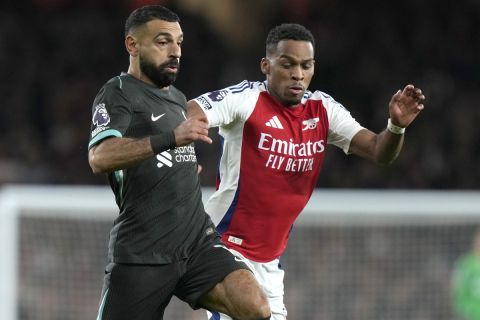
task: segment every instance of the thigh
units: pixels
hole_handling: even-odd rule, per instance
[[[196,306],[205,308],[213,313],[212,319],[219,319],[220,313],[228,315],[235,319],[265,319],[271,316],[270,310],[266,296],[259,284],[256,280],[252,272],[248,267],[245,260],[236,256],[222,244],[214,246],[212,250],[209,250],[209,254],[202,254],[197,263],[207,270],[211,276],[216,276],[215,281],[211,282],[209,288],[197,301]],[[225,316],[221,319],[231,319]]]
[[[244,261],[253,273],[257,282],[260,284],[267,297],[271,312],[271,320],[285,320],[287,317],[287,311],[284,302],[284,271],[281,267],[279,260],[279,258],[269,262],[255,262],[244,257],[238,252],[232,249],[229,249],[233,254]],[[217,319],[226,320],[231,318],[222,314],[219,314],[212,318]]]
[[[106,271],[98,320],[105,320],[162,319],[164,311],[170,300],[178,280],[178,264],[158,265],[140,265],[110,264]]]
[[[205,306],[200,302],[200,298],[221,282],[231,273],[237,270],[243,270],[251,274],[246,265],[240,259],[236,259],[226,247],[217,241],[215,241],[198,249],[188,262],[186,271],[176,289],[174,293],[180,299],[189,303],[194,310]]]
[[[207,310],[219,312],[218,313],[217,318],[213,317],[213,319],[218,319],[219,314],[226,314],[235,319],[264,319],[269,318],[271,314],[267,298],[265,294],[253,275],[249,270],[241,269],[243,270],[237,270],[229,274],[203,297],[200,300]],[[230,319],[224,317],[222,319]]]

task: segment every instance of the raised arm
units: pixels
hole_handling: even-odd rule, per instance
[[[195,141],[203,141],[207,143],[212,143],[212,141],[208,136],[208,129],[205,115],[202,117],[199,116],[194,119],[188,119],[183,122],[171,132],[144,138],[134,139],[136,138],[120,138],[116,137],[108,138],[104,140],[89,150],[89,164],[95,174],[112,172],[113,171],[127,168],[166,150],[179,146],[183,146]]]
[[[389,110],[390,118],[386,129],[377,134],[365,129],[358,132],[353,138],[351,142],[349,151],[352,153],[380,164],[390,164],[395,160],[400,152],[403,145],[405,128],[409,126],[424,107],[423,102],[425,98],[420,89],[416,88],[412,85],[408,85],[402,90],[398,90],[392,97],[389,103]]]

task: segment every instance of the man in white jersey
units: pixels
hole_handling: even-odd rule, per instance
[[[347,154],[355,154],[380,164],[389,164],[397,157],[403,144],[404,132],[424,107],[423,102],[425,98],[421,90],[410,85],[396,92],[390,100],[388,107],[390,117],[385,130],[378,134],[362,127],[344,107],[327,94],[320,91],[306,91],[314,73],[314,39],[310,31],[298,24],[284,24],[274,28],[269,32],[266,43],[266,57],[261,60],[260,66],[267,79],[263,82],[242,82],[224,89],[204,94],[188,103],[188,117],[207,117],[209,127],[218,127],[223,145],[223,150],[219,168],[217,190],[207,202],[206,208],[228,248],[247,262],[264,288],[268,296],[273,320],[286,319],[287,313],[283,300],[283,281],[284,273],[279,264],[279,258],[286,247],[292,225],[309,200],[317,181],[328,143],[337,146]],[[222,314],[209,313],[210,319],[230,319]]]

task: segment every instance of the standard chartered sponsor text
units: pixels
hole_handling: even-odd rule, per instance
[[[173,150],[175,155],[175,161],[178,162],[196,162],[197,160],[195,153],[194,147],[192,145],[188,145],[188,146],[177,147],[177,148]]]

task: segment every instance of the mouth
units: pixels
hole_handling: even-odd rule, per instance
[[[165,69],[166,71],[176,73],[178,70],[178,65],[167,65]]]
[[[179,61],[176,59],[172,59],[165,63],[164,66],[164,70],[168,72],[175,73],[178,71],[179,67]]]
[[[305,88],[301,85],[292,85],[287,87],[288,92],[295,96],[302,95],[304,94]]]

